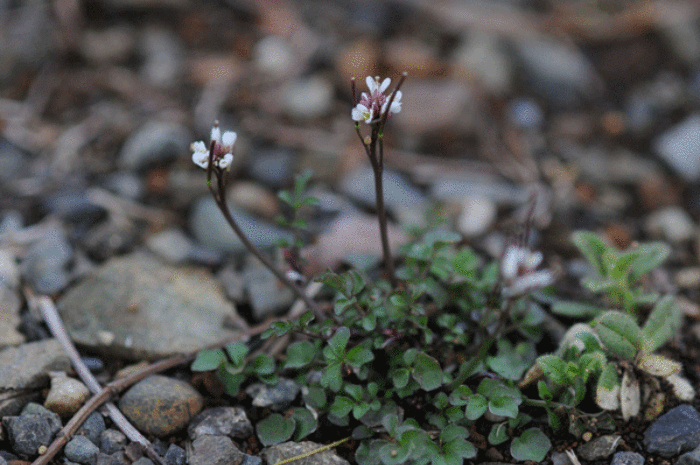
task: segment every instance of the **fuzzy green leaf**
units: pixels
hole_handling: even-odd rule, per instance
[[[682,318],[680,311],[673,296],[668,295],[658,301],[648,318],[641,332],[642,341],[642,347],[646,353],[651,353],[660,347],[672,337],[680,326]]]
[[[582,318],[580,319],[595,317],[602,311],[600,307],[593,305],[585,304],[577,302],[563,301],[556,301],[551,308],[552,313],[563,316],[573,318]]]
[[[555,355],[549,354],[548,355],[544,355],[537,358],[537,363],[547,377],[553,381],[560,384],[568,384],[568,379],[566,375],[566,363],[559,357]]]
[[[351,399],[347,397],[343,396],[336,396],[333,403],[330,408],[330,412],[334,415],[338,417],[346,417],[350,412],[355,405],[355,402]]]
[[[251,364],[253,371],[258,375],[264,376],[265,375],[269,375],[275,372],[275,362],[269,355],[265,354],[261,354],[255,358]]]
[[[401,368],[393,371],[391,375],[392,382],[396,388],[401,388],[405,387],[408,383],[410,375],[409,371],[405,368]]]
[[[454,463],[458,465],[463,463],[463,459],[471,459],[477,456],[477,451],[474,445],[470,442],[462,438],[456,438],[443,445],[442,450],[448,460],[448,463]]]
[[[316,386],[309,386],[307,390],[303,390],[303,396],[304,402],[310,406],[315,409],[321,409],[325,407],[327,400],[326,395],[324,389]]]
[[[670,255],[671,249],[667,244],[660,242],[641,243],[638,247],[639,256],[632,265],[630,277],[631,281],[636,281],[642,276],[658,266]]]
[[[440,434],[440,441],[444,442],[448,442],[453,440],[457,438],[466,439],[469,435],[469,431],[465,428],[461,426],[451,424],[443,428]]]
[[[351,333],[347,327],[340,327],[328,342],[328,346],[323,351],[324,356],[330,361],[343,360],[345,353],[345,349]]]
[[[262,444],[266,446],[274,445],[289,440],[293,435],[295,428],[295,420],[284,418],[281,414],[275,413],[260,421],[256,425],[256,432]]]
[[[370,350],[360,346],[356,346],[348,351],[346,356],[346,360],[351,366],[355,368],[359,368],[363,365],[373,360],[374,358],[373,352]]]
[[[509,396],[504,396],[500,397],[496,397],[489,400],[488,408],[491,413],[508,417],[513,418],[517,417],[518,413],[518,407],[521,402],[521,400],[517,398]]]
[[[193,372],[203,372],[217,369],[222,364],[226,362],[226,358],[222,350],[212,350],[204,349],[198,353],[190,368]]]
[[[572,240],[581,253],[601,276],[604,276],[606,272],[602,258],[604,254],[609,248],[597,235],[586,231],[578,231],[572,234]]]
[[[636,353],[641,347],[640,329],[636,323],[633,317],[627,314],[615,311],[607,311],[598,317],[595,322],[595,329],[603,344],[609,352],[618,357],[630,360],[633,359]]]
[[[540,398],[548,402],[553,400],[553,396],[551,392],[544,381],[540,380],[537,385],[538,389],[538,393]]]
[[[465,405],[468,403],[469,398],[472,394],[472,392],[468,386],[464,385],[460,385],[453,391],[449,398],[450,404],[458,406]]]
[[[541,462],[544,458],[551,448],[551,442],[547,436],[538,428],[530,428],[522,433],[522,435],[514,439],[511,444],[511,455],[515,460],[522,461],[530,460],[536,462]]]

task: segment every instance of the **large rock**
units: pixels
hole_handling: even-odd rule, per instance
[[[217,281],[206,270],[189,267],[167,265],[146,254],[136,253],[131,255],[112,259],[71,289],[59,300],[57,307],[74,342],[115,355],[133,358],[160,358],[183,352],[196,351],[210,345],[224,341],[235,335],[235,331],[224,327],[224,323],[232,323],[241,328],[245,327],[245,322],[238,316],[232,303],[227,301]]]
[[[39,390],[49,386],[49,371],[69,371],[71,366],[69,358],[58,341],[54,339],[41,340],[43,341],[29,343],[16,347],[8,348],[0,351],[0,418],[9,415],[16,415],[28,401],[39,394]]]
[[[700,415],[695,408],[689,405],[680,405],[657,419],[645,432],[643,442],[646,452],[660,455],[668,458],[693,449],[700,445]]]
[[[269,464],[276,464],[283,460],[298,456],[312,451],[323,446],[322,444],[318,444],[310,441],[299,442],[301,443],[289,442],[279,444],[263,449],[260,454]],[[302,458],[294,462],[296,465],[348,465],[347,461],[339,456],[332,450],[325,450],[325,451]]]

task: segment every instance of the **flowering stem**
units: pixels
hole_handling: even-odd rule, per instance
[[[241,229],[231,214],[227,204],[224,187],[225,185],[225,172],[217,173],[217,191],[210,185],[210,190],[219,209],[230,226],[249,251],[269,270],[300,299],[311,309],[316,317],[320,319],[324,317],[323,312],[316,302],[309,297],[303,290],[288,278],[272,264],[270,260],[262,254],[258,248],[250,241]]]

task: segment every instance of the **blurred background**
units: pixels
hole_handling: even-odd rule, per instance
[[[288,233],[274,226],[274,217],[285,212],[275,193],[292,185],[294,174],[313,168],[311,192],[322,200],[319,209],[309,213],[309,273],[336,265],[348,255],[378,251],[371,171],[350,117],[352,76],[362,92],[366,75],[391,78],[393,86],[404,71],[403,110],[388,121],[386,138],[387,202],[397,242],[406,239],[405,227],[443,220],[474,246],[498,257],[509,231],[530,222],[540,247],[559,254],[570,250],[569,233],[579,227],[601,231],[622,248],[637,239],[659,238],[677,245],[676,259],[697,266],[697,222],[700,217],[700,7],[693,1],[560,0],[418,1],[249,0],[231,1],[147,0],[0,0],[0,238],[18,247],[27,277],[41,292],[58,293],[90,265],[146,246],[174,263],[201,263],[216,266],[244,252],[211,202],[202,171],[191,162],[190,142],[207,138],[214,121],[238,133],[229,195],[241,221],[259,245],[267,246]],[[36,239],[53,230],[49,245]],[[46,259],[47,250],[59,251],[57,260]]]

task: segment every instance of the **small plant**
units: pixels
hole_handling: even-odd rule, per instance
[[[595,294],[605,294],[610,305],[623,309],[631,315],[636,315],[640,306],[653,304],[659,297],[658,293],[647,292],[639,285],[639,281],[644,275],[658,266],[670,255],[670,248],[665,243],[655,242],[639,244],[635,247],[624,251],[620,251],[608,245],[599,237],[591,232],[579,231],[572,234],[573,242],[597,273],[597,277],[587,278],[582,281],[582,285]],[[600,310],[593,306],[578,303],[560,302],[552,309],[557,313],[570,316],[595,316]]]
[[[256,424],[256,433],[263,446],[318,436],[320,424],[333,425],[333,430],[358,442],[354,457],[359,465],[387,465],[410,464],[458,465],[479,455],[479,444],[471,438],[475,431],[487,431],[488,444],[508,446],[513,460],[543,461],[552,446],[542,427],[577,435],[612,425],[611,412],[621,408],[624,418],[632,418],[640,408],[629,400],[640,395],[639,379],[663,378],[681,389],[688,388],[678,376],[679,364],[653,353],[674,335],[681,317],[672,297],[658,298],[639,289],[638,280],[669,254],[662,244],[647,244],[626,252],[615,251],[592,234],[581,232],[573,236],[577,245],[600,275],[584,284],[591,290],[605,293],[610,303],[629,313],[571,302],[555,302],[555,312],[596,317],[589,325],[574,325],[558,352],[537,357],[536,346],[541,337],[545,310],[531,295],[555,283],[555,274],[542,266],[544,255],[521,245],[508,245],[499,259],[488,263],[462,242],[461,235],[439,229],[425,231],[400,250],[401,260],[394,263],[389,247],[382,186],[384,125],[390,115],[401,111],[401,87],[405,74],[391,93],[385,96],[391,80],[367,77],[368,91],[357,100],[354,79],[352,118],[374,171],[384,270],[371,267],[365,269],[329,270],[314,278],[330,295],[326,313],[244,237],[227,207],[225,192],[236,134],[213,128],[209,148],[202,142],[192,144],[194,162],[207,170],[207,183],[224,217],[249,249],[307,304],[309,310],[298,319],[272,321],[261,339],[286,336],[287,345],[278,356],[250,355],[248,345],[238,341],[221,349],[201,351],[191,367],[193,371],[213,371],[219,376],[227,395],[235,396],[253,380],[275,385],[283,375],[302,386],[302,400],[283,412],[270,414]],[[294,188],[279,195],[290,212],[281,222],[295,231],[295,241],[281,243],[293,271],[301,272],[300,251],[306,226],[298,211],[317,202],[304,194],[311,175],[306,172],[295,179]],[[642,328],[631,315],[646,304],[655,304]],[[369,124],[371,134],[363,138],[359,123]]]

